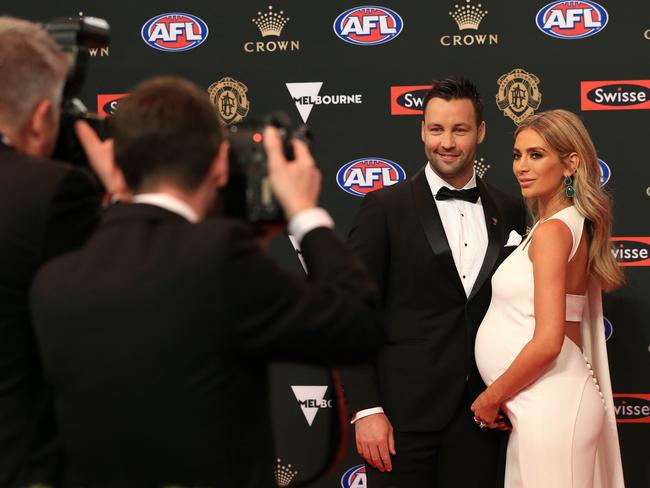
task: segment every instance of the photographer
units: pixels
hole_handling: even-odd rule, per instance
[[[67,462],[69,487],[218,486],[272,487],[273,450],[267,377],[268,360],[294,360],[327,365],[359,361],[376,351],[381,338],[377,291],[360,264],[333,232],[331,217],[316,206],[321,177],[305,144],[294,140],[295,161],[286,162],[277,130],[267,127],[263,135],[271,187],[284,209],[291,233],[299,240],[309,272],[308,282],[284,273],[261,250],[249,226],[231,219],[208,217],[219,190],[228,182],[228,145],[207,94],[189,82],[176,78],[157,78],[140,84],[122,104],[112,120],[116,168],[105,168],[107,174],[122,175],[134,194],[133,203],[121,203],[108,210],[100,227],[81,250],[49,262],[39,274],[32,289],[31,304],[46,377],[54,387],[58,419]],[[107,148],[89,132],[84,132],[83,142],[94,154]]]
[[[22,487],[32,484],[55,484],[59,476],[58,449],[51,400],[43,382],[40,361],[36,349],[27,306],[28,288],[37,270],[49,258],[82,245],[98,220],[101,191],[89,174],[79,169],[49,160],[57,139],[62,93],[69,67],[68,59],[42,28],[30,22],[0,16],[0,207],[0,488]]]

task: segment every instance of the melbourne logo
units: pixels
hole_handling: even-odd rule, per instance
[[[248,113],[250,104],[246,94],[248,90],[244,84],[230,77],[225,77],[208,87],[209,98],[212,103],[225,124],[235,124],[241,122]]]
[[[611,176],[611,170],[607,163],[600,159],[598,159],[599,166],[600,170],[600,185],[601,187],[607,184]]]
[[[336,175],[337,183],[341,189],[352,195],[364,197],[367,193],[385,187],[390,186],[406,179],[406,173],[397,163],[383,158],[360,158],[347,163],[340,168]]]
[[[650,237],[611,237],[613,244],[612,252],[619,266],[650,266]]]
[[[335,105],[358,104],[362,104],[362,94],[357,94],[345,95],[341,94],[335,95],[319,95],[323,82],[307,82],[303,83],[286,83],[286,86],[304,123],[306,123],[314,105]]]
[[[622,81],[585,81],[581,82],[581,108],[583,111],[590,110],[619,110],[650,109],[650,80],[624,80]]]
[[[184,13],[166,13],[155,17],[147,21],[142,28],[141,33],[143,39],[149,46],[162,51],[171,52],[175,52],[186,51],[197,47],[206,40],[208,33],[208,27],[206,23],[196,16]]]
[[[395,12],[387,8],[376,6],[360,6],[348,10],[340,14],[335,20],[333,26],[334,31],[339,38],[348,43],[359,45],[373,45],[382,44],[391,41],[401,33],[404,24],[402,18]]]
[[[312,425],[316,415],[321,408],[332,408],[332,400],[324,399],[328,386],[291,386],[295,397],[298,402],[308,424],[310,426]]]
[[[97,94],[97,111],[98,115],[105,116],[113,116],[118,107],[120,100],[128,96],[128,94]]]
[[[390,90],[391,106],[391,115],[421,115],[423,112],[423,102],[426,95],[431,88],[431,85],[419,85],[415,86],[392,86]]]
[[[478,30],[481,22],[488,13],[488,11],[482,9],[482,4],[472,5],[470,0],[465,0],[466,4],[461,6],[455,4],[455,10],[448,13],[456,23],[460,31]],[[462,36],[458,34],[452,35],[443,35],[440,39],[440,44],[447,47],[452,46],[490,45],[498,44],[498,34],[474,34],[465,32]]]
[[[341,488],[367,488],[366,468],[365,464],[361,464],[350,468],[344,472],[341,478]]]
[[[614,400],[614,405],[617,421],[619,423],[650,423],[650,394],[613,394]]]
[[[276,483],[277,487],[289,487],[293,479],[298,473],[298,471],[293,469],[292,464],[283,465],[281,459],[277,457],[276,464],[274,470],[274,476]]]
[[[514,121],[517,125],[530,116],[538,109],[541,103],[542,96],[539,90],[539,85],[540,81],[538,77],[521,69],[515,69],[500,77],[497,82],[499,86],[498,92],[496,96],[496,102],[498,107],[503,113]]]
[[[562,39],[577,39],[592,36],[603,30],[607,24],[609,19],[607,11],[600,5],[591,1],[586,0],[582,1],[556,1],[540,9],[536,16],[536,24],[541,31],[550,36]]]
[[[252,23],[258,28],[262,38],[279,38],[285,26],[291,19],[285,15],[284,10],[276,11],[269,5],[266,12],[258,11],[256,17],[252,19]],[[284,51],[296,51],[300,50],[300,42],[297,40],[279,40],[249,41],[245,42],[244,47],[244,51],[248,53],[252,53]]]

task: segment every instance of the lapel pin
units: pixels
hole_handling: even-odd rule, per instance
[[[497,218],[493,217],[491,218],[492,220],[492,225],[496,226],[498,222]]]

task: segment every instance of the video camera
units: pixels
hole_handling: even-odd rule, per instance
[[[89,48],[99,48],[107,46],[109,42],[110,27],[106,20],[93,17],[80,17],[78,18],[57,18],[44,24],[44,28],[70,58],[70,70],[64,88],[63,94],[59,135],[53,157],[77,165],[88,165],[87,158],[74,132],[74,123],[78,120],[84,120],[90,124],[102,139],[108,138],[108,121],[93,113],[89,112],[78,96],[85,80],[89,55]]]

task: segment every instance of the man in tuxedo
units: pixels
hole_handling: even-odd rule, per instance
[[[273,455],[267,379],[269,359],[295,360],[321,364],[349,363],[359,359],[359,343],[367,345],[366,358],[378,349],[381,333],[378,290],[359,261],[334,234],[329,214],[316,206],[321,177],[305,144],[294,140],[295,161],[286,162],[277,130],[268,128],[264,134],[270,184],[288,219],[290,232],[300,243],[309,274],[307,281],[281,271],[261,250],[249,225],[225,218],[207,218],[218,191],[228,179],[227,147],[217,115],[203,90],[178,78],[157,78],[139,85],[122,104],[112,121],[115,159],[134,197],[131,203],[120,203],[108,210],[100,226],[82,249],[47,264],[39,274],[32,289],[31,304],[46,377],[54,388],[57,416],[67,460],[70,487],[203,486],[273,487]]]
[[[505,459],[499,456],[503,432],[482,429],[474,422],[470,407],[474,398],[485,388],[474,362],[474,341],[477,330],[490,302],[490,277],[511,248],[508,237],[524,234],[526,214],[521,200],[505,194],[477,178],[474,168],[476,146],[484,140],[486,130],[480,95],[470,81],[458,76],[434,82],[424,101],[421,135],[428,164],[408,181],[365,195],[349,237],[350,244],[366,264],[381,290],[387,338],[386,344],[372,362],[344,371],[343,380],[355,428],[357,449],[367,462],[368,488],[391,487],[408,488],[495,487]]]
[[[22,487],[34,484],[55,485],[59,475],[58,451],[51,398],[44,384],[27,305],[28,290],[38,268],[50,258],[79,246],[88,236],[99,217],[101,190],[88,173],[72,166],[50,160],[58,133],[61,97],[70,62],[42,28],[30,22],[2,16],[0,20],[0,203],[0,488]]]

